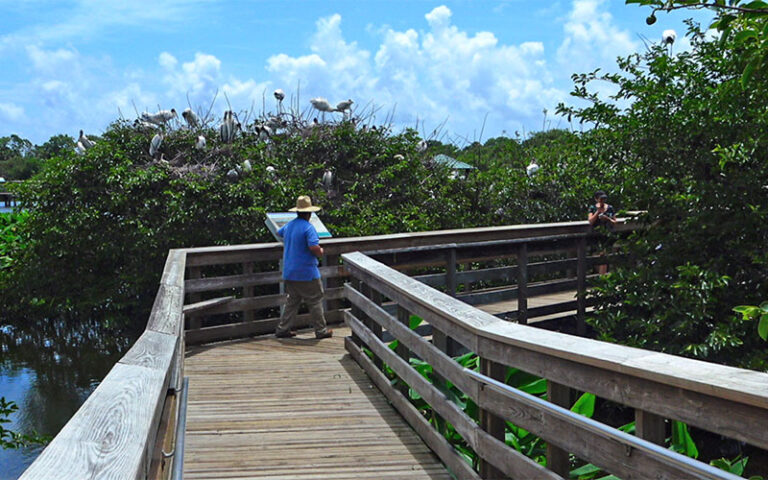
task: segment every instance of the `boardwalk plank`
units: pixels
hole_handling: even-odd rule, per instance
[[[185,375],[190,377],[185,459],[185,479],[216,478],[295,480],[326,479],[451,479],[445,467],[387,402],[356,363],[344,352],[343,341],[350,330],[343,328],[336,331],[335,338],[317,341],[311,332],[288,340],[266,337],[191,348],[186,354]]]

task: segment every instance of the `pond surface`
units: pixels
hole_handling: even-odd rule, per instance
[[[11,415],[11,423],[4,426],[20,433],[36,432],[43,435],[55,436],[134,341],[136,336],[108,332],[101,326],[105,322],[93,320],[78,322],[56,320],[0,319],[0,395],[17,404],[20,410]],[[14,450],[0,450],[0,480],[17,479],[42,451],[43,447],[35,446]]]

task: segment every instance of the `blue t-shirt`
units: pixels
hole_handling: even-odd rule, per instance
[[[283,271],[283,279],[294,281],[310,281],[321,277],[318,267],[318,260],[308,247],[319,245],[319,239],[316,231],[309,221],[298,217],[278,230],[277,234],[284,239]]]

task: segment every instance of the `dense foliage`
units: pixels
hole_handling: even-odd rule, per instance
[[[40,170],[45,161],[74,147],[74,141],[71,137],[64,135],[56,135],[41,145],[34,145],[28,140],[14,134],[7,137],[0,137],[0,176],[7,181],[28,179]]]
[[[598,185],[579,180],[576,168],[563,168],[567,162],[579,163],[581,143],[576,135],[562,131],[541,133],[525,141],[500,137],[459,150],[433,141],[425,152],[418,148],[420,139],[410,129],[396,135],[383,128],[359,128],[351,120],[294,128],[268,138],[258,135],[252,125],[231,144],[221,143],[212,128],[195,131],[180,128],[166,132],[159,159],[148,156],[148,146],[155,131],[120,122],[113,124],[84,156],[66,148],[48,161],[37,177],[15,188],[27,211],[27,217],[14,228],[14,235],[27,241],[5,245],[0,280],[5,311],[39,309],[41,313],[75,311],[82,315],[94,310],[117,312],[140,323],[145,319],[168,248],[272,241],[264,223],[266,211],[285,211],[299,194],[308,194],[323,208],[323,220],[336,237],[581,218],[585,200]],[[476,168],[464,176],[431,161],[435,152],[450,151]],[[525,166],[535,157],[542,167],[540,173],[529,179]],[[198,134],[206,135],[208,146],[202,150],[193,147]],[[333,178],[328,182],[322,181],[327,171]]]
[[[768,143],[768,117],[764,108],[768,100],[768,77],[756,75],[746,87],[741,83],[743,45],[726,39],[711,41],[694,25],[689,31],[693,50],[671,56],[664,45],[653,46],[645,53],[620,60],[621,74],[599,76],[595,73],[576,76],[576,95],[589,100],[592,105],[578,110],[562,107],[563,112],[599,126],[597,134],[608,138],[598,155],[619,171],[621,188],[637,207],[648,210],[642,221],[649,227],[633,236],[627,246],[640,262],[634,262],[604,278],[596,294],[600,310],[593,323],[602,338],[642,347],[754,368],[765,369],[768,352],[756,333],[756,323],[732,312],[734,306],[758,303],[768,295],[768,257],[764,249],[768,235],[768,190],[765,183],[768,167],[765,154]],[[619,92],[607,100],[589,92],[589,83],[598,79],[614,84]]]

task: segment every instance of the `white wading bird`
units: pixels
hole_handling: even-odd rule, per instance
[[[333,181],[333,172],[330,170],[325,170],[325,171],[322,178],[322,182],[325,188],[327,189],[331,189]]]
[[[174,108],[170,110],[161,110],[156,113],[152,114],[145,112],[141,114],[141,119],[147,122],[152,123],[158,125],[163,125],[172,119],[172,118],[177,117],[177,113]]]
[[[539,166],[535,161],[531,161],[531,162],[526,168],[526,172],[529,177],[533,176],[535,174],[539,171],[540,167]]]
[[[350,99],[347,100],[343,101],[342,101],[338,103],[336,107],[336,111],[344,113],[345,111],[349,109],[354,102]]]
[[[190,128],[197,128],[199,125],[199,120],[197,116],[191,109],[192,108],[187,108],[182,112],[182,116],[186,121]]]
[[[252,171],[252,166],[251,162],[247,159],[242,162],[242,171],[247,173]]]
[[[423,140],[420,140],[417,146],[417,151],[421,153],[425,152],[427,150],[428,146],[427,142],[426,141],[422,139]]]
[[[195,147],[200,150],[204,149],[206,147],[206,143],[207,143],[205,138],[203,135],[199,135],[196,142]]]
[[[232,111],[225,111],[224,116],[222,122],[220,126],[220,138],[223,143],[229,144],[234,140],[239,123],[235,121],[234,116]]]
[[[675,31],[671,29],[667,29],[669,30],[665,30],[662,34],[662,42],[667,45],[672,45],[676,41],[676,37],[677,35]]]
[[[336,111],[325,98],[317,97],[310,100],[310,102],[314,108],[322,112],[331,112]]]
[[[78,139],[78,143],[81,144],[83,148],[87,150],[88,149],[92,148],[95,144],[94,142],[89,139],[88,138],[88,137],[84,135],[84,131],[80,129],[80,134]]]
[[[149,151],[149,155],[154,158],[159,151],[163,141],[164,137],[163,132],[158,132],[160,133],[155,134],[151,140],[150,145]]]

